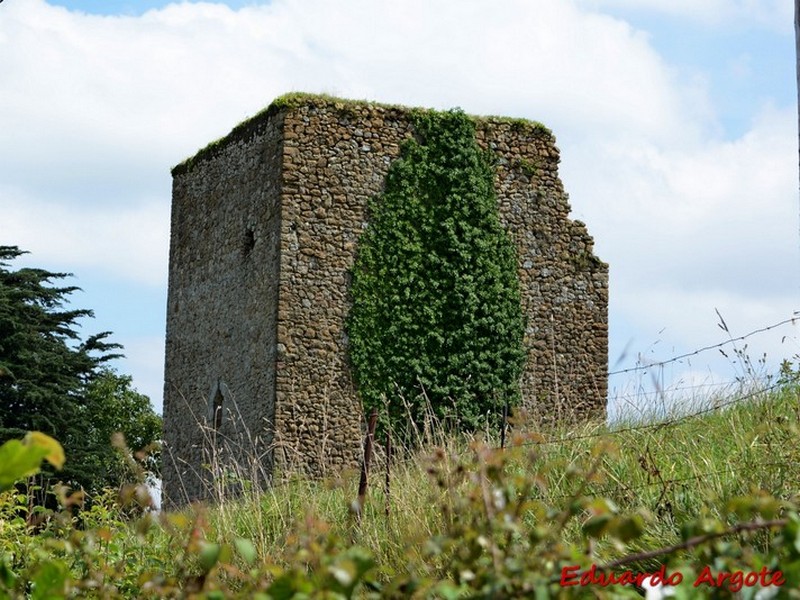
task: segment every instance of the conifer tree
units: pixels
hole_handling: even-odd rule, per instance
[[[82,342],[77,331],[80,319],[93,316],[90,310],[65,308],[67,297],[79,288],[72,286],[57,287],[51,284],[69,275],[35,268],[10,269],[10,261],[26,253],[15,246],[0,246],[0,443],[34,430],[49,434],[61,442],[67,454],[67,464],[58,477],[73,486],[96,490],[106,485],[117,485],[121,475],[107,459],[112,431],[102,429],[102,415],[110,415],[127,405],[119,399],[131,399],[112,386],[109,379],[114,379],[131,393],[129,379],[115,374],[104,366],[106,362],[121,355],[115,352],[120,346],[107,340],[109,332],[92,335]],[[119,418],[146,423],[142,444],[148,444],[160,438],[160,418],[153,412],[147,399],[147,409],[141,408],[142,400],[138,398],[138,411],[131,414],[120,413]]]

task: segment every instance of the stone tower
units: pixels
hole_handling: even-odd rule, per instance
[[[298,470],[319,476],[358,464],[363,415],[349,374],[344,323],[349,309],[348,284],[360,234],[366,225],[368,200],[382,190],[388,166],[399,155],[401,142],[414,134],[408,108],[298,94],[284,97],[174,168],[166,347],[164,485],[166,504],[175,505],[210,496],[224,481],[210,474],[236,470],[236,477],[267,481],[276,469],[283,473]],[[540,124],[521,120],[491,117],[475,119],[477,142],[497,157],[496,186],[501,221],[517,246],[523,308],[528,322],[525,341],[528,356],[521,383],[524,406],[534,419],[604,417],[607,386],[607,328],[608,266],[593,255],[593,242],[582,222],[569,220],[569,201],[558,176],[559,155],[552,133]]]

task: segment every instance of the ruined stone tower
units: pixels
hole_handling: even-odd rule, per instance
[[[276,100],[271,106],[173,169],[173,192],[166,347],[164,485],[166,503],[174,505],[210,496],[220,481],[209,474],[236,467],[238,476],[267,480],[275,471],[301,470],[318,476],[358,464],[363,415],[348,370],[344,324],[349,309],[348,284],[360,234],[366,225],[368,200],[382,190],[388,166],[399,155],[401,142],[414,133],[407,108],[293,94]],[[491,117],[475,119],[477,143],[493,152],[497,160],[496,187],[501,220],[517,247],[523,309],[528,321],[525,340],[528,357],[521,383],[524,407],[536,418],[602,416],[606,404],[608,266],[593,255],[593,243],[583,223],[568,219],[570,207],[558,175],[559,154],[552,133],[537,122]]]

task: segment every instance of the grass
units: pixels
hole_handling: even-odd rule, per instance
[[[721,532],[737,523],[790,516],[796,511],[800,473],[800,449],[797,444],[800,401],[796,385],[785,385],[766,392],[740,392],[689,415],[667,417],[661,422],[619,424],[612,428],[600,423],[545,428],[516,424],[505,450],[497,450],[497,440],[481,436],[449,436],[434,432],[436,439],[392,462],[390,494],[385,496],[385,456],[378,447],[363,508],[357,506],[358,473],[351,472],[323,481],[296,478],[261,492],[244,484],[238,497],[219,496],[215,505],[130,521],[120,514],[110,496],[98,500],[76,529],[57,517],[35,537],[15,514],[24,513],[24,498],[0,495],[0,598],[5,598],[3,585],[24,589],[18,581],[58,580],[55,574],[73,573],[63,584],[64,595],[183,597],[251,596],[269,589],[272,597],[299,597],[274,591],[343,589],[347,598],[357,583],[367,581],[385,597],[455,597],[468,591],[483,590],[477,597],[532,597],[534,586],[550,596],[568,594],[553,582],[563,565],[609,562],[681,542],[698,533]],[[762,531],[731,541],[634,562],[636,570],[652,572],[668,561],[673,565],[714,564],[719,570],[783,562],[800,573],[800,559],[789,563],[779,537],[792,541],[787,529],[778,535]],[[601,597],[621,597],[632,589],[618,588]],[[369,597],[369,585],[360,586],[354,597]]]
[[[633,548],[673,544],[681,539],[680,525],[701,516],[727,520],[729,502],[736,497],[765,492],[781,499],[795,498],[800,480],[800,449],[797,442],[800,401],[794,388],[788,388],[755,395],[742,402],[728,397],[729,406],[694,417],[668,419],[657,424],[609,427],[596,423],[547,431],[526,430],[515,433],[508,449],[507,475],[535,476],[539,484],[533,496],[548,505],[558,506],[578,496],[599,496],[609,499],[623,512],[645,511],[653,517],[646,532]],[[436,477],[446,480],[461,468],[471,468],[470,449],[478,444],[496,445],[496,440],[451,437],[441,446],[420,451],[392,465],[388,518],[384,492],[385,462],[380,454],[372,471],[368,496],[358,528],[351,506],[357,495],[358,473],[348,473],[338,479],[321,482],[296,480],[259,494],[226,500],[209,512],[209,522],[216,537],[242,536],[258,541],[259,552],[267,556],[283,546],[310,514],[329,524],[335,534],[372,549],[382,570],[391,573],[403,568],[418,542],[443,530],[446,517],[441,508],[448,500],[448,491],[437,484]],[[567,542],[579,541],[581,520],[576,518],[564,531]],[[609,543],[597,559],[614,559],[614,547]]]

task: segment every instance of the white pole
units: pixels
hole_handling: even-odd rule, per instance
[[[800,0],[795,0],[794,26],[796,42],[796,72],[798,96],[798,144],[799,160],[798,164],[800,165]]]

